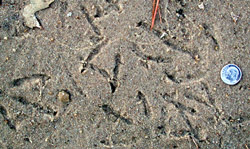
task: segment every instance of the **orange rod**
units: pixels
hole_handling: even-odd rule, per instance
[[[159,0],[157,0],[157,2],[154,10],[154,14],[153,14],[151,28],[150,28],[152,31],[152,27],[153,28],[156,16],[159,5]]]

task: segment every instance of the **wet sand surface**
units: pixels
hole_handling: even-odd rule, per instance
[[[23,10],[26,5],[31,3],[27,0],[4,0],[0,8],[0,148],[14,149],[19,148],[126,148],[175,148],[186,149],[203,148],[248,149],[250,145],[250,49],[249,38],[250,0],[205,0],[201,1],[177,0],[160,0],[160,8],[162,23],[157,15],[154,29],[150,30],[152,10],[152,0],[56,0],[47,8],[36,13],[37,18],[42,28],[28,28],[24,23]],[[221,68],[228,63],[237,64],[242,70],[243,78],[237,85],[231,86],[227,85],[221,81],[220,74]]]

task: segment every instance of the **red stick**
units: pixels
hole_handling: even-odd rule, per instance
[[[151,29],[150,27],[151,31],[154,25],[155,20],[158,8],[159,8],[159,1],[161,0],[157,0],[157,2],[155,8],[153,9],[154,13],[152,13],[152,20]],[[154,0],[153,4],[153,8],[154,6],[155,0]]]
[[[157,0],[153,0],[153,4],[152,13],[152,21],[153,19],[155,8],[155,1]]]

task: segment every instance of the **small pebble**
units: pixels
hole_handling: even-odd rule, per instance
[[[204,10],[204,6],[203,2],[199,5],[198,6],[199,8],[203,10]]]
[[[54,38],[50,38],[50,41],[53,42],[56,40]]]
[[[4,37],[4,40],[7,40],[8,38],[9,37]]]
[[[58,99],[63,103],[68,103],[70,100],[70,96],[67,92],[63,91],[60,91],[58,94]]]
[[[234,22],[235,23],[236,23],[239,17],[240,16],[238,16],[232,12],[231,11],[231,16]]]
[[[69,12],[67,15],[67,17],[71,17],[72,16],[72,12]]]
[[[200,60],[200,59],[199,55],[196,55],[194,56],[195,62],[199,62]]]
[[[160,37],[161,39],[166,36],[166,33],[164,31]]]
[[[48,93],[49,95],[53,95],[53,92],[49,91]]]
[[[215,45],[214,50],[218,51],[216,50],[219,50],[219,48],[220,47],[216,46]]]

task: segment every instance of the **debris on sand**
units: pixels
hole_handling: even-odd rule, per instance
[[[202,3],[198,5],[199,9],[200,9],[204,10],[205,8],[203,1]]]
[[[235,14],[232,12],[231,11],[231,16],[232,18],[234,23],[236,23],[239,17],[239,16]]]
[[[72,12],[69,12],[67,15],[67,17],[71,17],[72,16]]]
[[[27,25],[30,29],[31,28],[37,27],[41,29],[42,28],[40,24],[36,18],[35,14],[36,12],[46,8],[50,6],[49,5],[55,0],[30,0],[30,4],[25,6],[23,11],[23,15],[25,20],[26,27]]]

